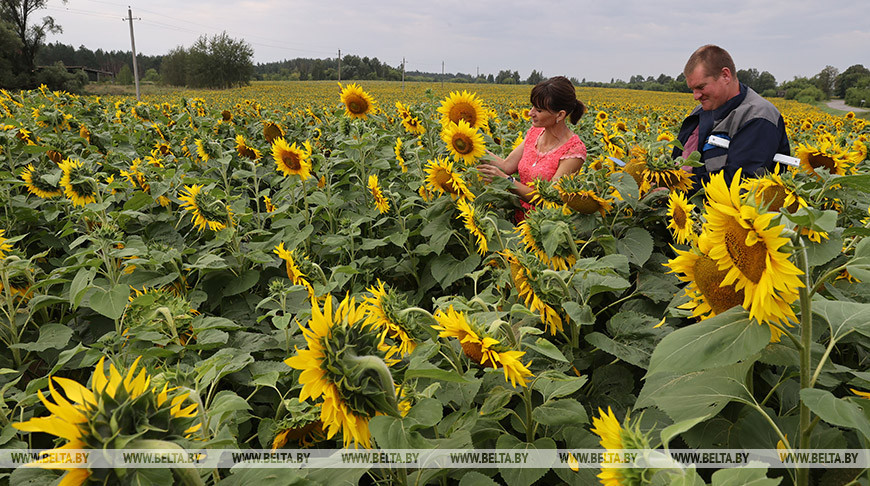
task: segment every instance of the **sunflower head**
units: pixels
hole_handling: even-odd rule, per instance
[[[549,330],[551,335],[555,335],[557,331],[563,331],[563,320],[557,309],[561,308],[561,303],[566,297],[558,289],[544,284],[545,280],[544,273],[548,267],[541,262],[537,257],[527,251],[519,250],[504,250],[501,254],[507,259],[510,269],[511,278],[518,295],[529,309],[539,313],[541,320]]]
[[[272,444],[272,451],[283,448],[289,444],[291,448],[305,448],[310,447],[326,439],[323,429],[323,424],[319,418],[319,408],[307,402],[301,402],[289,400],[284,402],[290,414],[273,425],[274,438]]]
[[[308,272],[309,261],[303,256],[298,254],[296,250],[288,250],[284,248],[284,242],[282,242],[273,250],[285,263],[286,272],[293,285],[299,285],[305,287],[308,291],[310,297],[314,297],[314,291],[312,286],[309,281]]]
[[[435,160],[429,160],[425,170],[426,174],[425,189],[430,193],[439,194],[448,194],[453,198],[466,198],[473,199],[474,195],[467,187],[466,183],[458,173],[453,171],[453,163],[439,157]]]
[[[484,256],[488,250],[488,227],[483,224],[480,214],[476,209],[473,202],[464,198],[461,198],[456,201],[456,206],[459,211],[458,219],[462,219],[466,228],[477,243],[477,252]]]
[[[296,175],[300,177],[303,181],[311,177],[311,171],[312,167],[311,160],[312,150],[310,142],[306,140],[302,145],[297,147],[295,142],[291,145],[282,137],[274,140],[272,144],[272,154],[275,161],[277,170],[287,176]]]
[[[672,232],[675,241],[679,244],[685,244],[693,240],[696,236],[692,215],[695,205],[688,203],[685,194],[677,191],[672,191],[669,196],[668,209],[667,215],[671,218],[668,227]]]
[[[329,439],[341,430],[345,447],[353,443],[366,447],[370,446],[369,420],[377,414],[387,414],[398,415],[395,400],[395,391],[390,370],[387,366],[384,352],[379,349],[379,336],[364,324],[365,316],[362,306],[357,306],[354,299],[348,296],[334,309],[331,295],[327,295],[322,310],[317,302],[313,302],[311,319],[302,330],[308,346],[285,361],[288,366],[303,371],[298,380],[303,386],[298,400],[304,401],[308,398],[322,399],[320,417]]]
[[[139,440],[158,440],[176,442],[192,437],[200,428],[202,423],[197,415],[197,404],[188,399],[190,394],[165,384],[152,387],[152,378],[144,368],[136,373],[141,357],[135,360],[124,375],[113,363],[106,372],[104,356],[98,362],[92,376],[90,388],[68,378],[52,377],[48,384],[48,398],[39,390],[38,396],[51,415],[44,417],[33,417],[26,421],[12,424],[15,428],[27,432],[44,432],[66,440],[64,445],[49,452],[67,449],[90,449],[94,450],[135,448]],[[121,479],[115,476],[115,469],[70,469],[64,479],[65,484],[80,484],[89,479],[105,484],[121,484]],[[69,469],[58,465],[58,469]]]
[[[565,202],[562,198],[558,186],[552,181],[540,178],[537,178],[528,184],[532,189],[530,203],[535,206],[539,206],[549,208],[560,208]]]
[[[343,87],[339,84],[341,90],[340,97],[341,101],[344,105],[346,115],[353,118],[365,119],[370,114],[374,111],[374,101],[372,97],[358,85],[354,83]]]
[[[504,371],[506,381],[510,381],[515,388],[518,382],[525,387],[533,374],[529,371],[528,366],[532,363],[524,364],[519,360],[525,353],[521,351],[512,351],[499,340],[485,332],[473,319],[469,320],[465,313],[457,311],[451,305],[446,311],[439,309],[434,315],[437,324],[431,327],[439,332],[439,338],[457,338],[465,355],[474,362],[488,368],[496,368]]]
[[[82,162],[70,159],[66,159],[60,165],[62,173],[60,181],[60,185],[63,190],[65,195],[72,201],[75,206],[83,206],[96,201],[96,192],[97,188],[96,179],[96,173]]]
[[[277,123],[270,121],[265,121],[263,124],[263,134],[265,139],[267,143],[271,144],[277,139],[284,137],[284,131]]]
[[[576,261],[573,223],[570,216],[560,209],[539,208],[526,214],[526,218],[517,226],[516,230],[521,236],[521,240],[526,250],[532,252],[543,262],[554,270],[565,270],[572,266]]]
[[[460,92],[453,92],[441,102],[441,106],[437,110],[441,115],[441,124],[446,127],[450,123],[457,124],[461,121],[465,121],[472,129],[476,130],[484,126],[487,122],[487,112],[481,101],[476,94],[464,91]]]
[[[390,208],[389,201],[385,196],[379,184],[377,175],[371,174],[368,179],[368,187],[373,199],[373,202],[375,206],[381,214],[388,212]]]
[[[236,146],[236,150],[239,156],[247,158],[255,161],[261,159],[261,154],[259,150],[248,145],[243,135],[239,134],[235,137]]]
[[[586,178],[577,174],[570,174],[562,177],[555,185],[561,199],[565,206],[578,213],[583,214],[592,214],[598,211],[603,217],[612,207],[612,199],[600,194],[594,184],[589,183]]]
[[[627,415],[621,424],[609,406],[606,413],[599,407],[599,416],[591,418],[593,427],[591,431],[600,437],[600,445],[608,451],[619,451],[625,449],[650,449],[650,441],[648,435],[641,432],[639,422],[633,425]],[[618,486],[630,484],[643,484],[647,475],[647,469],[623,468],[602,465],[601,472],[598,476],[603,486]]]
[[[409,354],[416,348],[417,342],[415,335],[417,328],[415,321],[409,317],[405,311],[409,306],[407,299],[401,294],[383,282],[378,280],[376,285],[369,287],[368,292],[373,296],[365,298],[364,308],[367,315],[366,323],[370,328],[378,333],[380,340],[380,347],[389,357],[397,353],[400,357]]]
[[[191,302],[185,297],[181,296],[175,287],[170,287],[160,288],[145,288],[141,290],[134,288],[124,315],[124,321],[129,329],[128,335],[134,337],[141,333],[158,333],[165,336],[159,344],[164,345],[173,339],[184,346],[190,338],[192,331],[193,320],[200,313],[191,308]]]
[[[453,156],[456,161],[462,160],[467,165],[473,165],[476,160],[483,156],[486,152],[482,133],[476,129],[473,129],[465,120],[461,120],[457,123],[450,122],[442,130],[442,140],[446,143],[448,150]]]
[[[25,170],[21,172],[21,178],[24,182],[29,192],[43,199],[48,199],[58,197],[64,194],[64,190],[59,184],[59,172],[56,167],[50,167],[43,165],[34,168],[33,164],[29,164]]]
[[[203,185],[185,186],[178,198],[182,201],[181,207],[192,214],[194,224],[199,231],[203,231],[207,228],[217,232],[233,224],[231,208],[221,200],[212,194],[213,191],[203,191]]]

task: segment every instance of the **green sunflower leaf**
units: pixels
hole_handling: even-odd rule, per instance
[[[770,328],[766,325],[761,325],[749,317],[745,310],[735,308],[724,313],[677,330],[664,337],[655,348],[650,359],[647,377],[660,372],[688,372],[716,368],[751,359],[767,346],[770,340]]]

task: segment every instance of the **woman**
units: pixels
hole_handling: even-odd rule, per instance
[[[501,159],[490,153],[494,160],[477,165],[479,173],[487,183],[497,178],[506,178],[513,183],[513,191],[520,197],[523,210],[518,212],[517,219],[522,220],[531,206],[529,202],[532,196],[532,188],[527,184],[539,178],[547,180],[557,180],[564,175],[579,171],[586,158],[586,147],[579,137],[566,124],[567,119],[574,125],[586,111],[585,105],[577,99],[575,89],[571,81],[561,75],[541,82],[532,89],[530,96],[531,107],[529,114],[532,124],[523,142],[508,155],[506,159]],[[511,174],[519,172],[519,181]]]

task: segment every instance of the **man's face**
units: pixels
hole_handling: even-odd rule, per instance
[[[702,109],[709,111],[717,109],[735,95],[732,83],[732,74],[728,68],[723,68],[720,72],[718,77],[708,75],[704,66],[700,63],[686,78],[687,85],[692,90],[695,100],[700,102]]]

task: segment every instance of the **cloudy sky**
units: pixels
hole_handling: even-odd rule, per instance
[[[137,53],[160,56],[176,46],[190,47],[199,36],[225,32],[233,38],[246,40],[254,49],[254,62],[269,62],[300,57],[313,58],[336,57],[338,53],[372,57],[397,68],[405,58],[407,70],[442,72],[474,74],[495,74],[504,69],[518,72],[525,79],[534,69],[547,76],[564,75],[592,81],[628,80],[633,74],[678,76],[688,55],[701,44],[715,43],[729,50],[738,68],[771,72],[780,83],[801,76],[813,77],[829,64],[841,71],[856,63],[870,67],[870,0],[732,0],[728,2],[705,2],[682,0],[614,0],[609,2],[582,0],[314,0],[129,0],[125,2],[108,0],[50,0],[37,16],[52,15],[65,32],[49,36],[48,41],[105,50],[130,50],[129,23],[124,21],[128,6],[132,8]]]

